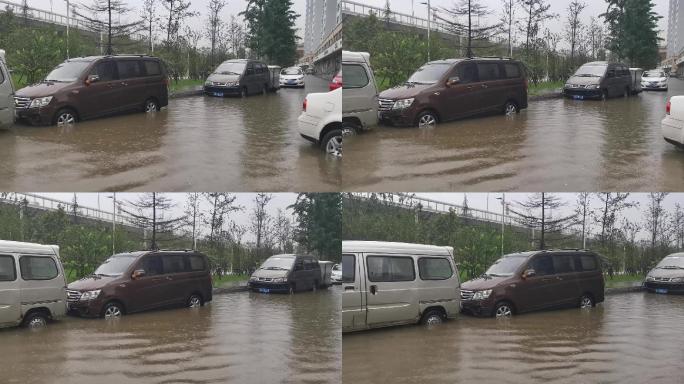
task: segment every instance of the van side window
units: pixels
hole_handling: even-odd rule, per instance
[[[465,84],[470,83],[477,82],[478,80],[477,67],[476,63],[468,62],[460,65],[459,68],[459,72],[460,82]]]
[[[3,70],[1,64],[0,67],[0,84],[4,83],[5,79],[4,71]]]
[[[418,260],[418,266],[420,278],[423,280],[445,280],[452,277],[453,273],[451,265],[447,259],[443,258],[429,258],[425,257]]]
[[[360,65],[354,65],[348,64],[343,66],[343,89],[362,88],[369,84],[369,78],[366,71],[364,67]]]
[[[390,282],[413,281],[415,280],[415,271],[413,258],[409,257],[383,256],[370,256],[367,258],[368,272],[368,279],[372,282]]]
[[[572,255],[566,255],[558,254],[558,255],[552,255],[553,265],[554,272],[559,274],[564,273],[570,273],[575,271],[574,260]]]
[[[14,257],[6,255],[0,255],[0,281],[16,281],[16,268],[15,264]]]
[[[142,261],[141,266],[145,271],[145,276],[152,276],[159,275],[163,274],[163,267],[161,258],[157,254],[152,256],[145,256]]]
[[[544,256],[539,256],[534,258],[529,264],[528,268],[534,269],[537,276],[542,276],[555,274],[554,273],[553,263],[551,257],[547,255],[542,255]]]
[[[255,73],[253,64],[251,63],[249,63],[246,70],[246,75],[253,75]]]
[[[477,66],[479,74],[480,81],[488,81],[497,80],[501,78],[500,71],[498,63],[478,63]]]
[[[145,71],[147,76],[156,76],[161,75],[161,67],[159,62],[150,60],[145,60],[144,63]]]
[[[504,64],[505,76],[507,79],[520,78],[521,77],[521,73],[520,68],[518,64],[512,64],[506,63],[508,64]]]
[[[117,60],[116,63],[119,75],[119,79],[123,80],[128,79],[140,77],[142,76],[140,62],[136,60]]]
[[[294,265],[294,266],[293,270],[297,271],[298,270],[303,270],[303,263],[302,259],[297,259]]]
[[[113,61],[107,60],[109,61],[104,61],[97,64],[95,66],[91,71],[89,75],[97,75],[100,81],[109,81],[116,80],[116,67]]]
[[[183,255],[163,255],[162,257],[163,271],[165,274],[174,273],[185,272],[184,260]]]
[[[21,256],[19,260],[21,275],[23,280],[50,280],[56,278],[59,273],[57,266],[54,260],[50,257],[25,256]]]
[[[597,266],[596,259],[593,255],[580,255],[579,259],[580,261],[581,270],[586,271],[593,271],[597,270]]]
[[[353,283],[355,280],[355,255],[342,255],[342,283]]]
[[[203,257],[198,255],[190,255],[192,256],[188,256],[190,269],[192,271],[204,271],[206,268],[205,262]]]

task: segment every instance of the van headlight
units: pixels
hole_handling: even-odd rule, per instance
[[[490,289],[491,290],[487,290],[477,291],[475,292],[472,299],[475,300],[483,300],[488,298],[491,294],[492,290]]]
[[[258,279],[259,278],[255,276],[251,276],[249,280],[250,281],[257,281]]]
[[[92,290],[94,291],[89,291],[83,292],[80,298],[80,301],[87,301],[96,299],[100,294],[101,292],[101,290]]]
[[[37,98],[32,100],[29,106],[29,108],[38,108],[46,106],[50,103],[53,98],[52,96],[47,96],[49,97],[45,97]]]
[[[684,281],[684,277],[679,277],[675,278],[673,278],[672,277],[671,282],[679,283],[683,283]]]
[[[409,108],[412,104],[414,100],[414,98],[408,98],[410,99],[406,99],[396,100],[393,105],[392,109],[398,110],[403,109]]]
[[[283,278],[276,278],[272,279],[272,282],[277,283],[281,283],[286,282],[286,278],[282,277]]]
[[[652,276],[647,276],[646,279],[646,281],[653,281],[656,279]]]
[[[599,87],[600,86],[595,84],[593,85],[588,85],[587,84],[586,89],[598,89]]]

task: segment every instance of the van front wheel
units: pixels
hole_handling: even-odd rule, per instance
[[[512,101],[508,101],[504,106],[504,114],[507,116],[512,116],[520,112],[520,110],[516,103]]]
[[[78,119],[76,113],[72,110],[68,108],[63,108],[58,111],[55,115],[53,122],[53,124],[60,126],[68,125],[72,125],[76,123]]]
[[[123,314],[123,309],[119,303],[115,302],[110,302],[105,305],[105,306],[102,313],[102,317],[106,319],[120,318]]]
[[[444,322],[444,316],[442,312],[438,310],[434,309],[433,309],[424,314],[422,321],[423,324],[429,326],[436,325],[440,324]]]
[[[160,110],[160,108],[156,100],[151,98],[145,102],[144,109],[145,113],[151,113],[156,112]]]
[[[24,320],[24,325],[28,328],[41,328],[47,326],[47,317],[44,313],[38,312],[33,312],[27,316]]]
[[[431,128],[437,125],[438,121],[438,117],[434,112],[430,111],[422,111],[416,119],[418,128]]]
[[[203,306],[202,305],[202,298],[197,294],[191,294],[187,301],[187,307],[191,308],[195,308]]]
[[[495,306],[494,313],[494,317],[499,318],[508,318],[512,316],[513,314],[513,309],[510,303],[506,302],[500,302]]]
[[[590,309],[595,306],[595,304],[593,299],[590,295],[584,294],[580,299],[580,308],[583,309]]]

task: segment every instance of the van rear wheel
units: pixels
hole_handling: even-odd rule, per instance
[[[187,301],[187,307],[191,308],[195,308],[203,306],[202,299],[199,294],[191,294]]]
[[[156,112],[160,110],[160,108],[156,100],[151,98],[145,102],[144,109],[145,113],[151,113]]]
[[[594,298],[589,295],[585,294],[580,299],[580,305],[579,305],[581,309],[589,309],[595,306]]]
[[[47,326],[47,315],[43,313],[39,312],[33,312],[26,317],[23,324],[28,328],[41,328]]]
[[[424,314],[423,318],[422,319],[422,324],[429,326],[436,325],[440,324],[444,322],[444,314],[440,311],[439,310],[433,309]]]
[[[515,114],[520,112],[520,110],[518,106],[515,102],[511,101],[507,101],[505,105],[504,106],[504,114],[507,116],[511,116]]]

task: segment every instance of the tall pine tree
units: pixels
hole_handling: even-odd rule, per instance
[[[656,67],[658,63],[658,42],[662,39],[658,38],[658,22],[662,17],[654,12],[654,3],[650,0],[607,0],[608,6],[607,12],[601,15],[605,20],[609,27],[608,49],[619,58],[628,61],[631,66],[646,68]]]

